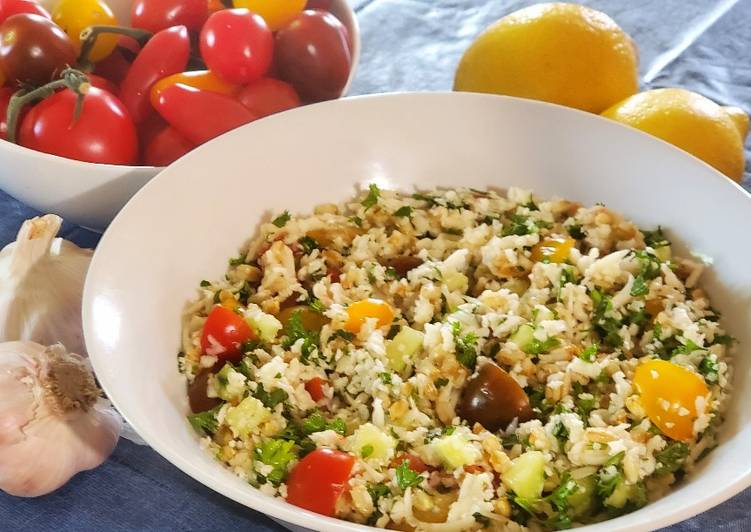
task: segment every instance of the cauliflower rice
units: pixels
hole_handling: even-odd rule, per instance
[[[267,494],[287,499],[289,476],[301,460],[316,449],[333,449],[351,456],[352,470],[331,512],[338,518],[390,529],[429,531],[559,529],[599,521],[634,510],[662,496],[712,448],[730,392],[732,338],[722,330],[719,315],[698,283],[704,264],[672,255],[670,244],[661,231],[644,231],[603,205],[585,207],[567,200],[543,201],[518,188],[505,194],[467,189],[434,191],[411,195],[372,187],[345,205],[320,205],[311,216],[281,215],[261,227],[260,235],[231,262],[224,280],[201,282],[200,297],[185,310],[180,368],[188,378],[191,404],[211,408],[188,416],[204,446],[237,475]],[[514,380],[505,384],[522,396],[522,404],[501,427],[486,427],[461,412],[472,381],[486,364],[496,365]],[[231,349],[203,330],[209,314],[218,306],[233,311],[252,327],[253,337],[239,346],[238,356],[228,361]],[[649,379],[635,376],[638,368],[674,394],[647,398]],[[494,415],[509,406],[500,403],[484,413]]]

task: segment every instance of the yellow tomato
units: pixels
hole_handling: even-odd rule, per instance
[[[392,307],[387,303],[378,299],[368,299],[354,303],[347,308],[348,318],[344,326],[347,331],[354,333],[358,333],[367,319],[372,318],[377,318],[379,327],[390,324],[395,317],[395,313]]]
[[[80,35],[83,30],[94,25],[118,25],[117,19],[109,6],[101,0],[59,0],[52,11],[52,20],[67,33],[76,46],[80,46]],[[97,62],[109,56],[115,48],[119,39],[118,35],[106,34],[98,37],[89,57],[90,61]]]
[[[202,90],[229,95],[233,95],[238,91],[239,87],[222,80],[211,71],[206,70],[202,71],[194,71],[175,74],[164,78],[154,84],[151,90],[150,97],[152,104],[157,107],[158,96],[161,91],[168,87],[179,83]]]
[[[574,247],[576,240],[569,238],[560,238],[556,237],[543,240],[533,247],[531,256],[532,260],[536,262],[547,261],[553,263],[564,263],[568,258],[570,250]]]
[[[641,396],[641,403],[649,419],[665,434],[674,440],[689,441],[693,436],[693,423],[702,412],[697,412],[697,398],[707,398],[709,391],[702,377],[679,365],[663,360],[650,360],[637,367],[634,377],[634,383]]]
[[[233,4],[235,8],[245,8],[261,16],[266,22],[271,30],[275,31],[284,27],[295,18],[298,14],[304,10],[306,4],[306,0],[233,0]]]

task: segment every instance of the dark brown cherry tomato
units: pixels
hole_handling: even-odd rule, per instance
[[[260,118],[300,106],[300,99],[295,90],[291,85],[283,81],[271,78],[263,78],[243,88],[237,96],[241,103]]]
[[[351,69],[351,56],[344,26],[334,15],[322,11],[306,10],[297,17],[286,27],[277,32],[275,46],[275,61],[280,78],[292,84],[303,99],[307,101],[320,101],[338,98],[346,85]]]
[[[6,19],[0,26],[0,68],[8,80],[35,85],[41,85],[50,81],[76,60],[77,54],[76,47],[66,33],[48,18],[34,14],[17,14]]]
[[[287,327],[290,319],[294,314],[299,312],[301,322],[305,329],[315,331],[320,331],[325,324],[329,323],[330,320],[323,314],[312,309],[306,305],[295,305],[293,306],[284,308],[279,314],[278,318],[285,328]]]
[[[506,427],[516,417],[521,422],[530,420],[533,414],[527,395],[515,380],[505,371],[493,363],[487,363],[480,368],[478,375],[468,381],[463,391],[458,407],[458,414],[464,419],[472,423],[479,423],[488,430],[493,432]]]
[[[207,411],[218,405],[221,401],[217,398],[208,397],[207,392],[208,382],[209,378],[212,373],[209,369],[203,369],[195,376],[194,381],[188,384],[188,395],[190,407],[192,412],[197,413]]]
[[[131,23],[132,27],[146,30],[154,33],[173,26],[180,25],[186,26],[189,31],[199,31],[209,16],[209,2],[205,0],[137,0],[132,3],[131,14]]]
[[[30,149],[81,161],[107,164],[130,165],[135,164],[138,153],[138,141],[135,127],[122,103],[114,95],[92,86],[85,97],[80,114],[76,120],[74,116],[78,97],[71,89],[65,89],[56,93],[33,107],[22,121],[19,136],[19,143]]]
[[[406,277],[407,273],[412,270],[423,264],[423,260],[416,256],[411,256],[399,256],[386,259],[382,262],[383,266],[394,268],[394,269],[400,277]]]

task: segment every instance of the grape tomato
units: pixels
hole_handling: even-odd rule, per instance
[[[276,31],[287,25],[301,12],[305,9],[306,0],[233,0],[233,6],[236,8],[245,8],[261,16],[266,22],[272,31]]]
[[[167,166],[175,161],[195,148],[195,145],[173,128],[168,126],[160,132],[156,134],[144,151],[144,164],[158,167],[163,166]]]
[[[263,78],[243,88],[238,95],[238,99],[245,107],[249,109],[260,118],[266,116],[297,107],[301,105],[300,99],[295,90],[291,85],[283,81],[271,78]]]
[[[52,12],[52,20],[65,31],[76,47],[80,48],[80,33],[89,26],[100,25],[117,25],[117,20],[111,8],[102,0],[58,0]],[[97,39],[89,55],[89,59],[93,62],[98,62],[110,55],[118,44],[119,36],[112,34],[100,34]]]
[[[202,90],[228,95],[233,95],[238,92],[239,86],[227,82],[221,79],[212,72],[208,70],[177,73],[164,78],[155,83],[151,90],[151,101],[153,106],[156,107],[158,99],[159,93],[167,87],[177,84],[182,84]]]
[[[154,33],[178,25],[183,25],[190,31],[199,31],[209,16],[209,2],[205,0],[137,0],[132,3],[131,14],[131,23],[133,27],[143,29]]]

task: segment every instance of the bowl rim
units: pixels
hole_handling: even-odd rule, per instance
[[[286,523],[303,527],[314,526],[320,530],[343,532],[366,532],[380,529],[311,512],[276,498],[268,498],[256,489],[252,489],[253,506],[226,493],[220,481],[216,481],[209,472],[191,462],[148,433],[143,435],[137,422],[133,423],[130,417],[121,410],[119,400],[110,398],[112,404],[151,447],[178,468],[207,487],[240,504]],[[751,193],[740,185],[697,157],[663,140],[635,128],[592,113],[552,103],[523,98],[481,93],[442,91],[398,92],[361,95],[311,104],[300,109],[333,105],[349,105],[353,102],[368,100],[424,98],[469,98],[493,101],[506,100],[533,107],[561,108],[569,112],[586,116],[590,119],[629,131],[631,135],[639,136],[661,144],[682,157],[691,159],[710,170],[702,179],[720,179],[714,186],[731,186],[751,205]],[[608,530],[615,530],[620,532],[658,529],[689,519],[718,505],[751,486],[751,467],[746,472],[690,506],[668,512],[646,524],[633,525],[625,521],[638,510],[613,519],[577,528],[585,532],[608,524]],[[82,309],[85,338],[94,337],[93,314],[93,301],[95,296],[88,274],[83,296]],[[106,357],[89,354],[94,373],[106,362]],[[163,178],[159,175],[152,179],[134,195],[147,194],[156,181]],[[89,273],[97,270],[99,259],[98,247],[91,261]],[[131,201],[118,213],[112,223],[112,227],[131,206]],[[106,394],[109,387],[108,378],[101,378],[100,383]],[[214,142],[219,142],[219,137],[197,148],[194,152]],[[254,127],[252,123],[237,129]],[[108,237],[108,230],[103,237],[104,242]],[[273,120],[276,114],[265,120]]]
[[[28,148],[19,144],[3,141],[0,145],[0,149],[10,149],[11,155],[16,154],[23,157],[33,156],[39,163],[65,164],[74,167],[79,167],[93,168],[122,173],[133,171],[160,172],[166,166],[134,165],[118,165],[106,163],[95,163],[73,159]],[[352,5],[346,0],[332,0],[332,4],[328,11],[332,14],[336,13],[347,19],[341,21],[349,31],[352,43],[350,72],[345,86],[339,99],[345,99],[356,77],[361,55],[361,38],[360,27],[356,12]],[[263,120],[269,117],[264,117],[258,120]]]

